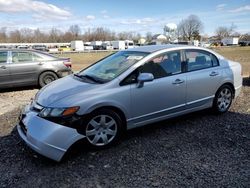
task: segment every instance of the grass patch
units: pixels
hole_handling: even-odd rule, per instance
[[[105,57],[113,53],[114,52],[92,52],[88,53],[80,53],[62,54],[57,55],[60,57],[67,57],[71,58],[72,63],[72,67],[74,71],[78,71],[88,66]]]
[[[246,47],[223,47],[215,48],[214,51],[215,51],[222,55],[228,59],[241,63],[243,69],[243,73],[245,76],[249,76],[250,74],[250,47],[248,46]]]

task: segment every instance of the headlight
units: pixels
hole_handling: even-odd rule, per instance
[[[80,107],[78,106],[74,107],[64,108],[43,108],[43,109],[39,114],[40,117],[56,117],[67,116],[71,115],[75,113],[79,110]]]

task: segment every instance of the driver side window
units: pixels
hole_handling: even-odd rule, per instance
[[[137,83],[137,78],[140,72],[141,73],[149,73],[153,74],[155,80],[156,79],[157,79],[181,73],[181,55],[180,51],[171,51],[173,52],[169,52],[161,54],[151,59],[143,65],[138,68],[134,71],[121,82],[120,85],[126,85],[130,84]]]
[[[181,73],[181,56],[180,51],[171,51],[173,52],[168,52],[155,57],[141,67],[140,72],[145,73],[151,73],[153,74],[155,79],[156,79]]]

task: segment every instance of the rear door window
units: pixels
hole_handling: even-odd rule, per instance
[[[12,62],[15,63],[29,62],[33,62],[33,56],[31,52],[12,52]]]
[[[217,58],[212,54],[208,52],[200,50],[190,49],[192,50],[187,50],[185,51],[187,66],[187,71],[192,71],[204,69],[219,65]]]
[[[2,64],[3,63],[7,63],[7,54],[9,53],[5,52],[0,52],[0,63]]]

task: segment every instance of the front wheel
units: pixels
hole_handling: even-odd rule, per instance
[[[102,109],[104,110],[99,110],[93,113],[88,120],[87,123],[85,130],[86,139],[91,146],[99,148],[105,147],[111,145],[115,143],[120,139],[122,131],[122,127],[123,123],[119,115],[115,112],[111,110],[106,109],[108,110]]]
[[[219,114],[227,112],[231,105],[233,98],[233,94],[232,90],[230,86],[224,85],[218,90],[215,96],[214,102],[213,104],[213,108],[215,112]]]

